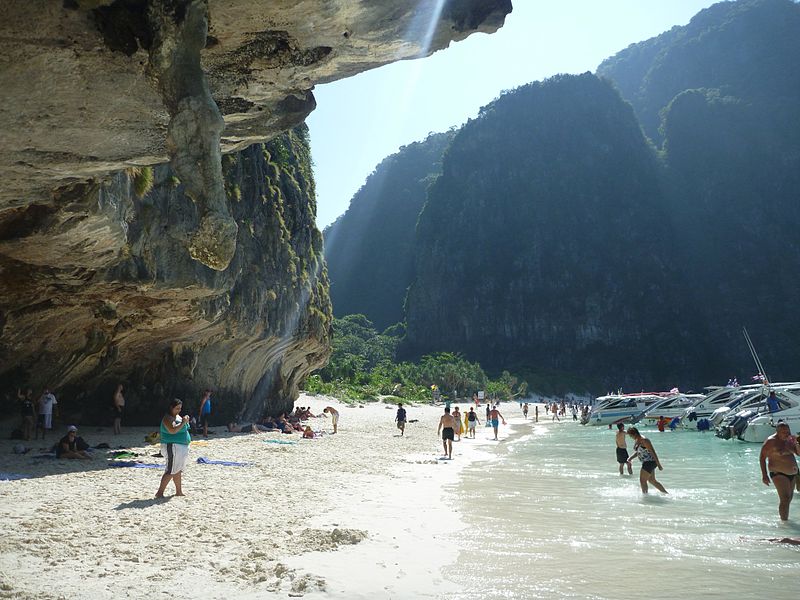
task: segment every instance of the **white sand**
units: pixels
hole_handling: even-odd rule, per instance
[[[305,596],[309,598],[412,598],[436,595],[446,584],[440,570],[456,558],[448,537],[465,526],[463,519],[446,506],[444,489],[456,482],[459,469],[482,456],[480,448],[490,448],[488,429],[479,428],[478,439],[455,444],[454,461],[441,461],[441,443],[435,433],[441,407],[408,407],[409,424],[403,439],[394,425],[395,408],[376,403],[357,408],[340,405],[332,399],[301,396],[297,403],[318,413],[329,403],[340,410],[339,434],[303,441],[298,434],[222,434],[190,447],[190,465],[184,474],[184,496],[157,502],[152,498],[162,473],[159,469],[109,468],[104,451],[97,451],[92,461],[41,459],[11,454],[15,441],[0,441],[0,471],[33,475],[31,479],[0,482],[0,598],[249,598]],[[144,445],[143,437],[151,428],[123,428],[123,435],[116,437],[107,429],[88,428],[79,432],[91,444],[106,442],[145,454],[137,460],[163,464],[163,459],[151,457],[160,447]],[[194,464],[198,457],[251,463],[251,467],[237,467]],[[329,419],[311,419],[312,428],[331,431]],[[292,440],[294,444],[268,443],[264,440]],[[54,444],[61,435],[52,434],[47,441]],[[502,406],[517,416],[517,406]],[[175,493],[171,483],[166,495]]]

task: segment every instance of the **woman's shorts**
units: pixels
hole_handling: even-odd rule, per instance
[[[647,473],[652,473],[655,471],[657,464],[655,461],[644,461],[641,466],[642,470],[649,472]]]
[[[167,443],[161,443],[161,454],[167,459],[165,473],[173,475],[177,474],[183,471],[186,465],[188,458],[189,447],[187,444]]]

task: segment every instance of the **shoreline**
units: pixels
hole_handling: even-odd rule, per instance
[[[10,528],[0,543],[0,597],[31,598],[115,597],[168,592],[175,598],[280,597],[334,598],[385,597],[420,597],[441,593],[448,584],[440,571],[457,559],[458,549],[450,544],[451,535],[467,526],[454,507],[445,504],[463,469],[490,455],[495,442],[480,438],[455,443],[453,461],[440,461],[441,447],[435,431],[443,407],[426,405],[408,406],[409,420],[405,438],[397,437],[393,405],[377,404],[349,407],[329,398],[301,395],[296,403],[319,414],[326,404],[338,407],[341,414],[339,433],[312,440],[281,434],[224,434],[193,442],[184,481],[185,497],[153,500],[161,470],[136,468],[108,468],[103,450],[90,461],[39,459],[10,453],[17,440],[0,440],[0,472],[30,474],[30,479],[0,482],[0,513]],[[112,436],[109,428],[83,428],[78,432],[92,445],[105,441],[112,446],[123,445],[144,455],[136,459],[157,464],[158,446],[145,446],[142,436],[154,428],[124,428],[122,436]],[[248,462],[250,468],[195,464],[200,455],[216,460]],[[311,419],[312,429],[331,430],[329,419]],[[510,418],[510,428],[501,428],[501,438],[512,436],[516,419]],[[62,436],[54,433],[46,440],[52,445]],[[351,565],[363,565],[357,574]]]

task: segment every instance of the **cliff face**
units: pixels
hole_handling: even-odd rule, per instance
[[[346,213],[325,231],[325,253],[331,284],[331,295],[336,315],[364,314],[381,330],[404,319],[403,304],[407,289],[414,277],[414,248],[416,227],[419,214],[426,200],[428,187],[440,173],[442,156],[452,137],[452,133],[430,135],[425,141],[408,145],[383,161],[353,198]]]
[[[0,26],[0,125],[0,175],[4,184],[0,193],[0,208],[49,197],[52,188],[134,165],[159,164],[169,160],[200,209],[201,221],[186,246],[194,258],[215,269],[224,269],[235,249],[236,228],[222,193],[219,153],[242,149],[300,123],[314,107],[312,87],[401,59],[425,56],[475,31],[496,31],[511,8],[510,0],[452,0],[446,3],[388,0],[373,2],[306,0],[73,0],[32,4],[25,0],[4,2],[4,18]]]
[[[607,377],[623,385],[655,378],[658,382],[690,363],[691,347],[683,341],[678,318],[681,275],[671,264],[671,229],[665,216],[655,154],[646,142],[631,109],[607,83],[587,74],[560,77],[514,90],[484,108],[480,116],[460,129],[444,158],[443,173],[432,187],[417,229],[416,280],[408,291],[406,352],[416,354],[438,350],[461,350],[490,367],[529,366]],[[468,238],[438,234],[443,231],[469,232]]]
[[[131,420],[151,419],[166,398],[184,397],[190,410],[206,386],[216,390],[218,418],[286,410],[296,396],[298,381],[327,359],[331,315],[321,237],[314,224],[315,202],[304,127],[224,159],[225,187],[241,234],[231,265],[223,273],[208,268],[189,258],[182,244],[198,221],[197,207],[185,196],[182,185],[166,165],[152,170],[153,188],[146,192],[148,171],[137,174],[123,172],[104,182],[59,189],[57,206],[36,205],[3,213],[0,265],[5,283],[0,298],[3,314],[0,351],[4,387],[52,385],[58,389],[63,411],[82,411],[83,421],[103,420],[116,381],[124,382]]]
[[[0,31],[0,229],[0,387],[10,399],[18,386],[55,386],[66,410],[82,412],[84,421],[102,420],[113,384],[124,381],[132,419],[152,419],[163,400],[176,395],[191,400],[203,386],[217,390],[218,417],[287,409],[296,395],[298,381],[326,360],[329,348],[330,303],[320,235],[314,224],[315,204],[307,142],[301,129],[283,137],[280,133],[300,123],[314,107],[312,87],[404,58],[423,57],[475,31],[494,32],[511,9],[510,0],[451,0],[436,14],[436,4],[409,0],[368,2],[305,0],[75,0],[34,3],[12,0],[4,4]]]

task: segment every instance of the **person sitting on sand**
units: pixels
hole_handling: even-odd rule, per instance
[[[328,406],[323,409],[323,414],[329,414],[331,417],[333,429],[333,434],[337,433],[338,428],[339,412],[333,407]]]
[[[56,449],[56,454],[57,458],[75,459],[91,459],[92,457],[87,451],[89,446],[82,438],[77,436],[77,427],[73,425],[68,427],[67,434],[60,440]]]
[[[160,424],[161,454],[167,458],[166,467],[155,498],[163,498],[166,487],[170,481],[174,481],[177,496],[183,496],[182,487],[182,472],[186,466],[191,438],[189,431],[189,415],[179,416],[182,408],[182,401],[176,398],[170,402],[166,413],[163,417]]]
[[[655,450],[650,440],[641,435],[636,427],[630,427],[626,432],[635,440],[633,450],[639,458],[641,462],[640,479],[640,486],[644,494],[648,494],[648,482],[654,486],[664,494],[668,493],[660,482],[655,479],[655,469],[663,470],[662,466]],[[627,460],[630,464],[632,457]]]
[[[306,426],[303,432],[303,436],[301,436],[305,439],[312,439],[316,436],[310,426]]]
[[[784,422],[779,422],[776,427],[776,432],[767,438],[762,447],[759,460],[761,469],[763,483],[769,487],[771,479],[779,496],[779,518],[784,521],[788,520],[789,508],[793,498],[795,481],[798,477],[798,467],[795,457],[800,451],[797,440],[791,434],[788,424]]]

